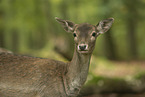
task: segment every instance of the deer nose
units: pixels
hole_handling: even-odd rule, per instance
[[[83,51],[87,50],[88,46],[87,44],[79,44],[78,46],[78,50]]]

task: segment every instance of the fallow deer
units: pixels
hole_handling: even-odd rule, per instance
[[[113,18],[106,19],[99,22],[98,25],[93,25],[86,23],[78,24],[74,24],[73,22],[56,18],[56,19],[63,27],[65,31],[70,32],[71,32],[74,37],[75,45],[74,53],[73,57],[71,61],[66,63],[63,62],[50,59],[32,57],[13,54],[14,53],[0,53],[0,97],[76,97],[79,93],[80,90],[82,86],[85,82],[87,78],[89,68],[90,60],[92,53],[95,47],[95,43],[96,39],[99,35],[108,31],[112,24],[114,20]]]

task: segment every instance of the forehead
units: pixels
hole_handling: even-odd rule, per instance
[[[79,25],[76,27],[76,30],[81,33],[87,33],[94,29],[94,26],[90,24],[84,23]]]

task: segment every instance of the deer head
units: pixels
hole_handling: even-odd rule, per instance
[[[73,34],[75,43],[76,44],[76,48],[79,53],[84,54],[92,53],[93,50],[95,46],[95,43],[96,39],[99,35],[104,33],[108,31],[110,28],[114,20],[113,18],[106,19],[101,21],[96,25],[92,25],[87,23],[79,24],[75,24],[72,22],[67,20],[63,20],[56,17],[56,19],[63,27],[65,31],[70,32]]]

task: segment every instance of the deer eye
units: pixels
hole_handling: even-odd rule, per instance
[[[93,31],[92,36],[95,37],[96,35],[95,31],[94,33]]]
[[[73,36],[76,37],[76,33],[73,33]]]

